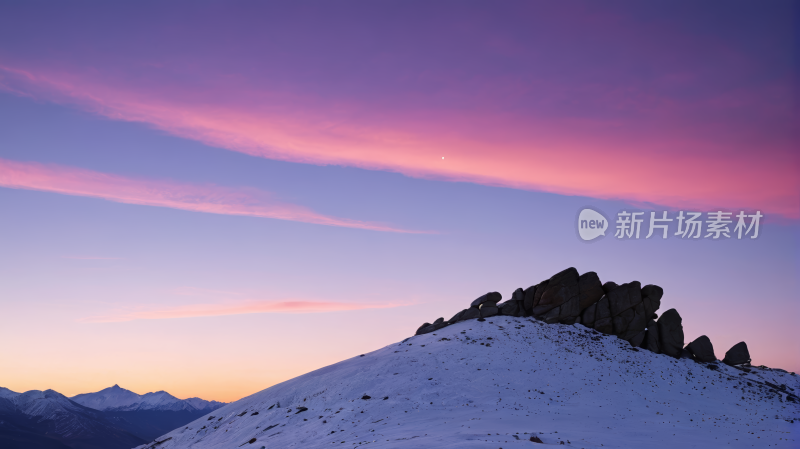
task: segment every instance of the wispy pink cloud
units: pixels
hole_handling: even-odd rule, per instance
[[[561,102],[560,96],[591,97],[622,109],[639,108],[660,126],[658,133],[638,128],[635,121],[619,118],[551,117],[539,114],[517,115],[495,112],[440,110],[430,115],[426,112],[381,110],[374,114],[363,114],[364,105],[306,97],[286,91],[275,93],[249,86],[245,95],[233,86],[207,89],[199,99],[173,86],[142,86],[88,74],[23,70],[0,66],[0,88],[39,99],[75,105],[113,119],[147,123],[175,135],[254,156],[302,163],[343,165],[398,172],[409,176],[628,201],[658,204],[675,208],[751,208],[796,219],[800,217],[797,159],[787,141],[764,142],[741,134],[736,123],[709,122],[705,127],[676,118],[691,110],[726,109],[713,101],[704,103],[683,103],[635,91],[608,91],[602,86],[578,86],[567,93],[564,86],[507,83],[506,89],[525,91],[534,88],[546,93],[542,101]],[[782,87],[757,94],[742,92],[733,100],[750,104],[770,104],[768,98],[784,98]],[[765,158],[760,151],[762,145],[770,145]],[[776,109],[762,115],[780,114]]]
[[[305,207],[279,201],[268,192],[252,188],[234,188],[212,185],[202,185],[126,177],[77,168],[31,162],[23,162],[0,159],[0,187],[44,191],[70,195],[100,198],[114,202],[161,207],[206,213],[260,217],[377,231],[407,233],[420,233],[376,223],[344,219],[319,214]]]
[[[393,303],[375,304],[364,304],[324,301],[294,300],[287,300],[283,301],[241,301],[218,304],[196,304],[157,309],[132,311],[123,311],[84,318],[78,321],[89,323],[100,323],[123,322],[138,320],[154,320],[184,318],[220,316],[262,313],[320,313],[372,309],[392,308],[406,305]]]

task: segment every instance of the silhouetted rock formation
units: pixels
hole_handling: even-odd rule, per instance
[[[747,346],[745,342],[740,342],[735,345],[729,350],[726,353],[723,362],[729,365],[733,365],[748,364],[751,360],[749,352]]]
[[[425,323],[417,329],[415,336],[429,333],[460,321],[475,319],[483,319],[498,315],[520,317],[531,317],[549,323],[573,324],[578,323],[602,333],[614,335],[627,341],[633,346],[679,358],[685,349],[697,361],[703,363],[717,361],[710,339],[704,335],[696,339],[684,348],[684,335],[681,315],[674,309],[667,310],[659,319],[657,314],[664,292],[658,285],[641,285],[637,280],[619,285],[613,281],[602,284],[596,272],[588,272],[580,275],[575,268],[568,268],[537,284],[525,289],[519,288],[514,291],[508,301],[501,303],[502,295],[497,292],[486,293],[473,301],[468,308],[456,313],[449,321],[439,318],[433,324]],[[745,343],[741,342],[728,351],[723,362],[730,365],[749,364],[750,356]]]
[[[687,350],[692,353],[694,359],[699,362],[712,362],[717,360],[710,340],[706,335],[702,335],[686,346]]]

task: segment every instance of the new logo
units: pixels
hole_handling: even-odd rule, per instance
[[[608,221],[601,213],[589,208],[585,208],[580,211],[578,218],[578,232],[581,239],[585,241],[589,241],[605,235],[605,233],[609,226]]]

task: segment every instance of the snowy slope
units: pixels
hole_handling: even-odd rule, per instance
[[[785,385],[787,393],[800,394],[800,378],[778,370],[753,369],[748,373],[719,363],[716,370],[688,359],[676,359],[633,348],[623,340],[591,331],[580,325],[547,325],[529,318],[494,317],[482,322],[469,320],[297,377],[225,406],[140,448],[265,448],[382,447],[491,448],[530,447],[532,434],[546,443],[584,448],[767,447],[794,448],[800,446],[800,408],[783,393],[766,384]]]
[[[77,395],[70,399],[84,406],[103,411],[140,411],[147,410],[170,411],[188,411],[192,412],[203,411],[213,411],[224,404],[214,401],[207,401],[197,398],[181,400],[163,391],[148,393],[140,395],[115,385],[97,392]]]

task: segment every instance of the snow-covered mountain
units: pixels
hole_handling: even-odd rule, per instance
[[[179,399],[164,391],[153,392],[140,395],[115,385],[94,393],[79,394],[70,399],[84,406],[103,411],[142,411],[146,410],[169,411],[210,412],[225,404],[215,401],[208,401],[198,398],[192,398],[184,400]]]
[[[632,347],[627,341],[588,329],[581,325],[545,324],[534,319],[496,316],[483,321],[462,321],[435,332],[421,335],[292,379],[225,406],[140,447],[160,449],[206,449],[248,447],[312,448],[345,447],[482,448],[530,447],[532,441],[583,448],[634,447],[661,448],[690,447],[764,447],[795,448],[799,446],[800,414],[796,397],[800,390],[800,379],[793,373],[765,368],[738,369],[719,363],[698,363],[689,358],[677,359]]]
[[[71,399],[53,390],[40,391],[36,390],[19,393],[0,387],[0,449],[127,449],[151,440],[155,437],[187,423],[225,404],[195,398],[180,400],[163,391],[139,395],[116,386],[98,392],[81,395]]]
[[[114,448],[125,449],[147,441],[117,427],[107,419],[102,412],[75,403],[65,396],[52,390],[40,391],[34,390],[23,393],[14,392],[6,388],[0,388],[0,447],[7,448],[67,447],[75,449],[87,449]]]

